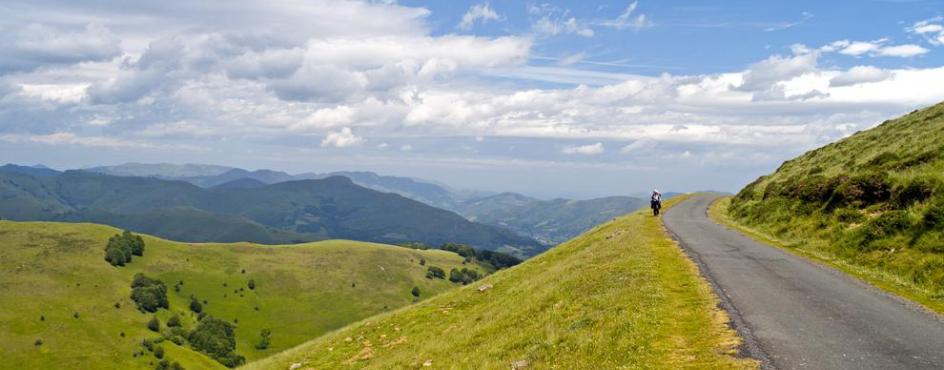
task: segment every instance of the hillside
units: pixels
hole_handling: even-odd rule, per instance
[[[636,210],[648,204],[646,200],[637,198],[617,196],[584,200],[557,199],[544,201],[513,193],[504,193],[467,201],[456,206],[457,212],[476,222],[505,227],[521,235],[530,237],[548,244],[558,244],[573,238],[597,225],[616,217]]]
[[[731,202],[727,212],[739,223],[781,240],[799,250],[831,260],[841,261],[866,279],[894,289],[903,288],[904,294],[944,313],[944,187],[944,103],[911,113],[802,155],[786,162],[773,174],[761,177],[743,189]]]
[[[205,189],[186,182],[140,177],[111,176],[81,171],[67,171],[56,175],[39,177],[15,171],[0,171],[0,217],[16,220],[86,221],[104,223],[183,241],[197,242],[218,241],[248,241],[264,243],[284,243],[339,238],[391,243],[419,242],[434,245],[452,242],[511,252],[523,256],[539,253],[547,248],[536,241],[497,227],[471,222],[456,214],[390,193],[384,193],[361,187],[342,177],[284,182],[265,186],[223,186]]]
[[[145,326],[153,316],[139,312],[130,298],[132,276],[140,272],[166,283],[170,309],[156,312],[165,333],[167,320],[176,313],[190,329],[196,321],[188,306],[191,294],[206,302],[202,309],[210,315],[236,324],[236,352],[250,360],[262,358],[358,320],[413,303],[412,287],[417,286],[423,299],[458,286],[444,279],[425,279],[428,266],[439,266],[447,271],[456,267],[468,267],[457,254],[435,250],[423,251],[372,243],[336,240],[289,246],[265,246],[249,244],[186,244],[145,236],[146,252],[123,267],[113,267],[103,259],[105,242],[119,230],[110,227],[88,224],[0,221],[0,304],[0,369],[115,369],[152,369],[156,360],[149,352],[139,357],[142,339],[159,337]],[[220,368],[218,363],[188,347],[166,341],[162,344],[167,357],[191,369]],[[262,329],[271,329],[271,346],[264,350],[254,349]]]
[[[416,305],[362,321],[269,358],[247,365],[249,369],[287,369],[298,363],[300,369],[365,368],[383,369],[432,367],[493,369],[553,367],[567,369],[594,368],[750,368],[754,363],[731,356],[739,340],[725,324],[726,318],[716,307],[717,301],[707,284],[699,278],[697,270],[665,233],[658,219],[640,211],[604,224],[583,235],[513,268],[499,272],[473,285],[448,292]]]

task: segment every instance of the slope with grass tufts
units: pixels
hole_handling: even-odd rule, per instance
[[[248,365],[248,369],[409,368],[421,367],[494,369],[514,367],[575,369],[582,368],[752,368],[754,361],[738,359],[732,355],[740,339],[726,325],[726,316],[716,308],[717,301],[695,267],[665,232],[658,219],[641,211],[613,220],[520,265],[497,273],[473,285],[445,293],[416,305],[362,321],[269,358]]]
[[[944,312],[944,104],[939,104],[886,122],[873,129],[861,132],[786,162],[774,173],[760,178],[746,187],[732,201],[725,211],[732,221],[801,252],[828,262],[884,288],[913,299],[939,312]]]
[[[141,346],[142,340],[160,337],[147,327],[154,314],[139,312],[130,298],[132,277],[139,272],[165,283],[171,309],[158,309],[159,331],[168,332],[167,323],[175,313],[186,330],[196,326],[196,315],[189,308],[191,294],[201,303],[203,312],[236,325],[236,352],[250,361],[276,353],[360,319],[395,309],[458,286],[445,279],[426,279],[428,267],[483,269],[465,263],[457,254],[435,250],[416,250],[380,244],[335,240],[288,246],[264,246],[246,243],[228,244],[186,244],[145,236],[146,251],[123,267],[114,267],[104,260],[104,248],[109,237],[118,232],[115,228],[89,224],[0,221],[0,326],[0,369],[94,368],[154,368],[157,358]],[[165,357],[181,363],[187,369],[217,368],[221,365],[200,353],[167,341],[161,343]],[[256,349],[263,329],[270,329],[271,335],[267,349]],[[418,286],[419,299],[411,293]]]

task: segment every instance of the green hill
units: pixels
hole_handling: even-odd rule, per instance
[[[364,188],[343,177],[283,182],[259,187],[229,186],[205,189],[183,181],[172,181],[153,178],[113,176],[81,171],[67,171],[56,175],[37,177],[24,171],[0,171],[0,217],[25,221],[41,220],[46,221],[97,222],[189,242],[214,242],[247,241],[266,243],[286,243],[339,238],[388,243],[418,242],[433,245],[455,242],[487,249],[499,249],[523,256],[534,255],[546,249],[546,245],[498,227],[471,222],[452,212],[436,208],[397,195]]]
[[[753,362],[732,357],[738,338],[726,325],[726,316],[716,308],[717,301],[707,284],[698,275],[697,269],[666,234],[657,218],[641,211],[616,219],[513,268],[496,273],[475,284],[445,293],[413,306],[367,319],[274,356],[248,365],[249,369],[288,369],[299,363],[301,369],[366,368],[423,368],[425,363],[434,368],[505,369],[526,364],[528,368],[594,369],[617,368],[751,368]]]
[[[557,199],[551,200],[540,200],[513,193],[503,193],[495,195],[471,200],[458,204],[455,208],[459,213],[476,222],[505,227],[521,235],[530,237],[548,244],[556,244],[564,242],[582,233],[603,222],[638,209],[649,204],[646,200],[632,197],[616,196],[584,200]]]
[[[944,186],[944,103],[911,113],[802,155],[786,162],[774,173],[760,178],[747,186],[731,201],[727,211],[736,222],[783,241],[791,247],[826,260],[837,261],[848,270],[877,284],[915,299],[940,312],[944,312]]]
[[[150,352],[136,357],[143,339],[160,337],[145,326],[154,315],[139,312],[130,298],[132,277],[138,272],[165,282],[170,310],[161,309],[156,314],[165,333],[167,320],[176,313],[191,330],[197,320],[189,309],[190,295],[206,301],[202,309],[213,317],[236,323],[236,351],[251,361],[276,353],[358,320],[413,303],[412,287],[418,287],[421,300],[457,286],[446,279],[426,279],[428,266],[438,266],[447,271],[463,267],[484,270],[465,264],[458,254],[436,250],[416,250],[386,245],[342,240],[334,240],[287,246],[265,246],[245,243],[229,244],[186,244],[145,236],[146,252],[123,267],[113,267],[103,259],[106,241],[119,230],[110,227],[90,224],[0,221],[0,311],[0,369],[114,369],[154,368],[155,358]],[[169,358],[192,370],[221,367],[218,363],[188,347],[166,341],[161,344]],[[267,350],[255,350],[262,329],[271,329],[271,345]],[[247,284],[252,279],[254,290]]]

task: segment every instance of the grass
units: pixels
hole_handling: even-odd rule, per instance
[[[724,213],[729,223],[770,239],[777,245],[781,245],[828,263],[885,289],[915,301],[938,313],[944,313],[944,104],[938,104],[883,123],[874,128],[806,153],[785,163],[772,174],[761,177],[747,186],[728,202]]]
[[[740,223],[731,216],[728,210],[732,197],[723,197],[714,202],[709,209],[709,214],[712,219],[727,227],[738,231],[760,242],[777,247],[826,265],[844,272],[883,290],[918,303],[931,311],[944,315],[944,301],[937,297],[934,290],[924,288],[901,276],[883,269],[870,266],[864,266],[829,253],[827,247],[822,244],[814,246],[807,242],[790,241],[781,239],[768,233]]]
[[[203,309],[211,315],[229,321],[237,321],[237,351],[251,361],[271,355],[361,319],[414,303],[411,288],[418,285],[423,299],[457,286],[445,280],[431,280],[424,278],[427,266],[435,265],[447,270],[462,266],[462,258],[452,253],[435,250],[422,251],[380,244],[335,240],[288,246],[264,246],[246,243],[228,244],[184,244],[146,236],[145,256],[135,258],[127,267],[113,267],[103,260],[105,241],[119,230],[110,227],[90,224],[0,221],[0,334],[0,369],[55,368],[153,368],[154,356],[133,357],[142,339],[159,337],[145,327],[152,314],[141,314],[129,298],[131,277],[138,271],[166,282],[171,309],[156,313],[163,325],[172,314],[179,314],[191,327],[195,320],[188,308],[190,294],[208,302]],[[186,348],[163,342],[168,357],[190,369],[220,368],[212,359]],[[253,349],[262,328],[272,329],[271,347],[266,350]],[[247,288],[249,278],[256,282],[255,291]],[[184,281],[178,293],[172,288],[178,281]],[[426,259],[426,266],[420,265],[420,259]],[[33,343],[42,338],[42,346]]]
[[[494,274],[476,284],[442,294],[418,304],[364,320],[271,357],[247,365],[247,369],[286,369],[297,363],[304,369],[357,368],[418,368],[428,364],[437,368],[505,369],[526,362],[529,368],[592,369],[603,368],[689,368],[708,369],[755,368],[754,361],[733,357],[740,338],[726,324],[728,320],[708,285],[700,277],[696,267],[667,235],[657,218],[640,211],[613,220],[520,265]]]

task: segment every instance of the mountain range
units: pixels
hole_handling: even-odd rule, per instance
[[[76,170],[52,173],[31,167],[8,165],[0,168],[0,217],[16,220],[40,220],[102,223],[177,240],[192,242],[216,242],[249,241],[264,243],[286,243],[339,238],[390,243],[420,243],[435,245],[452,242],[528,256],[542,252],[547,246],[533,239],[521,236],[502,228],[470,221],[454,213],[391,193],[384,193],[356,185],[348,178],[335,176],[314,180],[296,180],[252,186],[230,186],[223,184],[210,188],[202,188],[188,182],[147,177],[115,176]],[[242,183],[252,181],[236,179]]]

